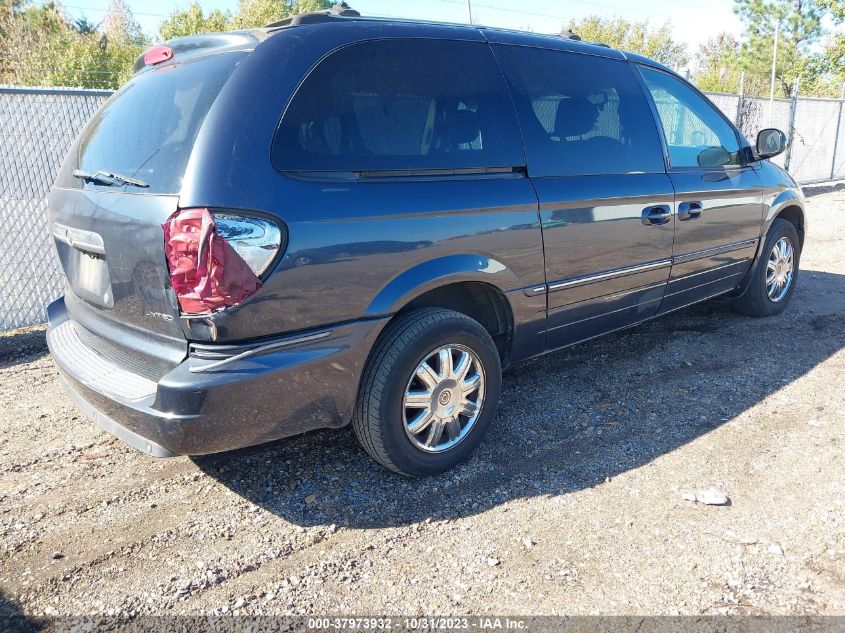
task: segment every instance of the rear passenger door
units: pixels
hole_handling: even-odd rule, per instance
[[[659,308],[670,272],[674,232],[673,189],[665,168],[665,160],[656,123],[634,69],[625,61],[565,51],[499,44],[493,47],[510,85],[526,145],[528,172],[538,194],[544,241],[548,304],[547,349],[554,349],[655,316]]]
[[[525,158],[516,115],[494,55],[479,33],[477,42],[416,37],[384,38],[381,29],[371,28],[375,39],[353,42],[323,57],[304,79],[284,111],[271,152],[272,164],[280,173],[279,186],[263,209],[276,207],[288,225],[289,244],[278,273],[269,279],[263,290],[294,302],[281,318],[273,301],[253,307],[250,318],[285,319],[285,327],[292,329],[388,314],[400,308],[422,291],[453,282],[480,281],[501,292],[513,310],[515,359],[543,352],[545,322],[544,299],[523,291],[543,284],[543,251],[535,192],[525,173]],[[357,31],[341,28],[337,32],[352,37]],[[401,24],[395,31],[417,32]],[[476,296],[466,296],[470,307]]]
[[[762,186],[756,171],[745,164],[739,136],[720,111],[688,84],[666,72],[646,67],[639,67],[663,127],[670,163],[669,174],[676,192],[677,222],[673,266],[662,311],[673,310],[731,290],[738,285],[750,267],[756,252],[763,219]]]

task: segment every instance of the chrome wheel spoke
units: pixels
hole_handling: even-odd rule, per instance
[[[450,419],[446,424],[446,429],[448,436],[450,440],[456,440],[459,436],[461,431],[461,427],[460,422],[456,419]]]
[[[474,374],[476,375],[471,376],[465,380],[461,383],[461,387],[465,396],[472,393],[480,386],[481,382],[481,376],[478,374]]]
[[[466,352],[462,351],[458,362],[454,368],[454,374],[456,379],[460,382],[464,380],[472,362],[470,355]]]
[[[439,377],[437,374],[427,362],[423,361],[417,369],[416,371],[416,375],[425,385],[430,391],[436,388],[439,382]]]
[[[408,408],[429,408],[432,400],[432,391],[424,391],[422,392],[408,392],[405,398],[405,406]]]
[[[449,377],[453,374],[453,365],[451,349],[449,348],[444,348],[439,351],[439,362],[440,368],[439,377],[441,380]]]
[[[410,424],[407,428],[410,433],[415,435],[422,432],[431,425],[435,418],[433,413],[430,409],[426,409],[419,414]]]
[[[430,448],[434,448],[438,445],[443,434],[445,423],[438,421],[430,427],[425,443]]]
[[[462,414],[468,417],[472,417],[474,415],[478,412],[478,405],[474,402],[468,401],[463,404]]]

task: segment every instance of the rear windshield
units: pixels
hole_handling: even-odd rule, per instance
[[[79,156],[79,169],[91,173],[102,171],[144,181],[150,188],[127,188],[135,192],[164,193],[178,193],[190,154],[199,129],[212,104],[234,69],[247,53],[230,51],[181,63],[169,64],[143,73],[132,79],[107,101],[92,119],[81,138]],[[100,187],[88,183],[87,187]]]

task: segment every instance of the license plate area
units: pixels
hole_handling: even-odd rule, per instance
[[[110,309],[114,307],[114,300],[103,238],[97,233],[69,227],[56,223],[53,228],[58,255],[70,287],[79,298],[97,306]]]

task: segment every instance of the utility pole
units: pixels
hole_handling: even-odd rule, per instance
[[[471,0],[467,0],[468,21],[468,22],[471,26],[473,23]]]
[[[843,116],[843,111],[845,104],[845,82],[843,82],[839,105],[839,114],[837,121],[836,132],[834,138],[834,147],[830,178],[832,180],[836,177],[838,164],[837,160],[839,156],[839,143],[840,131],[842,126]]]
[[[774,42],[772,66],[770,88],[769,113],[769,125],[771,126],[773,122],[773,114],[774,96],[776,76],[777,59],[778,49],[778,45],[781,23],[780,17],[777,22]]]
[[[788,140],[784,161],[784,169],[788,171],[791,163],[792,154],[794,142],[796,113],[797,112],[800,77],[796,77],[793,85],[787,136]]]

